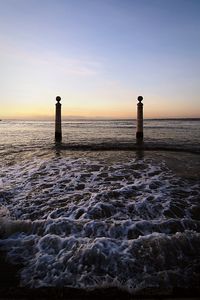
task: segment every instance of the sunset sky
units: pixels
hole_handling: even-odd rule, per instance
[[[54,117],[55,96],[60,95],[62,99],[62,110],[64,116],[135,118],[136,114],[136,97],[141,94],[144,98],[144,110],[146,118],[177,117],[200,117],[200,0],[0,0],[0,118],[46,119]]]

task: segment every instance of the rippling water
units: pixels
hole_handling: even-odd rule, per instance
[[[116,286],[132,292],[149,288],[198,287],[199,283],[200,256],[199,252],[200,244],[200,194],[199,173],[200,165],[199,154],[150,151],[139,152],[131,151],[72,151],[53,147],[54,127],[53,122],[27,122],[7,121],[0,123],[0,161],[1,165],[0,182],[0,222],[1,248],[6,251],[10,262],[24,265],[20,273],[21,286],[35,287],[46,286],[67,286],[81,288]],[[135,121],[72,121],[63,123],[63,143],[74,145],[108,143],[116,146],[121,143],[132,143],[135,138]],[[182,120],[145,121],[145,143],[161,144],[173,148],[198,152],[199,148],[200,121]]]
[[[136,120],[96,121],[82,121],[63,121],[63,143],[68,145],[101,144],[109,144],[117,146],[119,144],[125,142],[127,145],[135,142],[136,126]],[[176,119],[178,120],[150,120],[144,121],[144,135],[146,143],[150,143],[155,146],[162,145],[181,147],[188,147],[191,149],[199,149],[200,131],[200,119],[193,120],[189,119],[183,120]],[[1,149],[10,145],[17,147],[21,146],[28,147],[48,147],[53,145],[54,129],[54,122],[30,121],[0,121],[0,128],[1,135],[0,139]]]

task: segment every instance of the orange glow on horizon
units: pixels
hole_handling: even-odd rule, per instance
[[[75,97],[71,97],[71,103],[70,101],[64,99],[70,99],[70,97],[64,96],[61,101],[62,107],[62,119],[73,118],[92,118],[131,119],[135,119],[137,110],[137,100],[132,98],[128,97],[123,101],[119,101],[119,99],[107,101],[105,99],[100,101],[97,96],[97,101],[95,102],[91,100],[85,101],[82,99],[75,99]],[[178,101],[174,104],[173,101],[165,100],[151,96],[149,98],[145,96],[143,102],[144,108],[144,118],[200,118],[200,112],[196,104],[191,107],[190,103]],[[11,119],[54,120],[55,114],[55,105],[56,101],[45,99],[46,100],[38,102],[32,100],[30,104],[25,102],[18,105],[14,103],[6,106],[1,106],[0,119]]]

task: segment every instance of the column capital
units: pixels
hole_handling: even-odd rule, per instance
[[[140,104],[143,99],[143,97],[142,96],[138,96],[137,100],[138,100]]]
[[[58,103],[61,101],[61,97],[59,96],[58,97],[57,95],[56,100]]]

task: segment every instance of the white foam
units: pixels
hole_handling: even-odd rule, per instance
[[[90,288],[98,286],[116,286],[130,290],[159,285],[168,286],[179,284],[183,286],[187,278],[191,284],[190,273],[194,271],[199,258],[197,254],[200,243],[200,223],[195,216],[195,207],[199,205],[198,200],[200,193],[198,183],[184,181],[176,177],[162,164],[158,165],[149,160],[133,160],[117,163],[105,162],[101,159],[97,160],[82,157],[77,159],[68,157],[62,158],[43,157],[25,161],[2,169],[4,186],[0,196],[0,202],[2,206],[0,213],[4,221],[0,223],[3,238],[0,244],[7,251],[11,261],[23,263],[24,267],[21,274],[21,284],[32,287],[47,286],[66,286]]]

